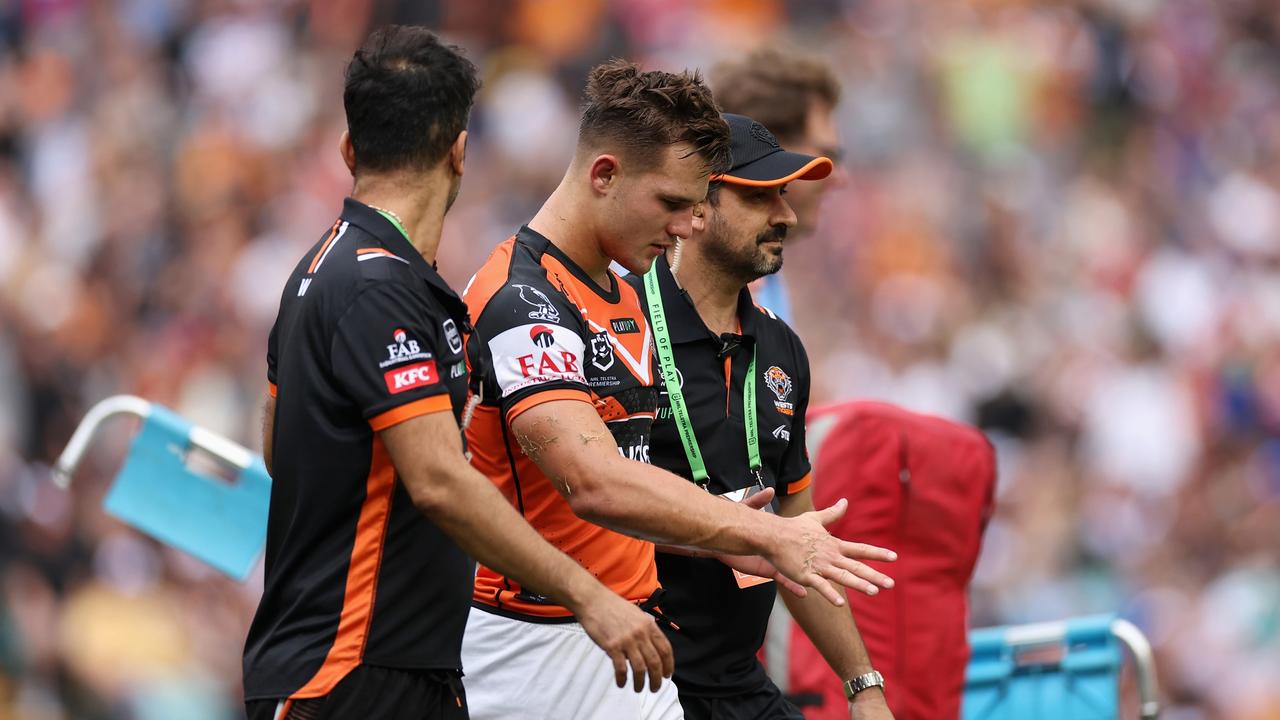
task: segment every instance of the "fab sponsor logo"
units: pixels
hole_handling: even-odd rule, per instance
[[[581,362],[586,345],[577,333],[562,326],[546,323],[519,325],[501,333],[488,342],[497,382],[504,397],[535,384],[558,381],[586,384]]]
[[[387,350],[387,358],[379,363],[379,368],[384,368],[413,360],[428,359],[432,358],[431,353],[422,351],[420,344],[416,339],[411,338],[405,329],[397,327],[392,334],[392,343],[385,346]]]
[[[529,336],[534,345],[544,351],[518,356],[517,360],[523,378],[529,378],[535,375],[553,375],[580,374],[579,361],[577,354],[567,350],[551,350],[556,341],[553,329],[543,325],[536,325],[530,329]]]

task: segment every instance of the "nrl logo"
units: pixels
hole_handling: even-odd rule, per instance
[[[551,300],[540,290],[529,285],[521,284],[515,284],[511,286],[518,289],[520,298],[528,304],[537,308],[527,314],[530,319],[539,320],[555,323],[559,322],[560,316],[558,311],[553,305]]]
[[[612,346],[611,346],[608,333],[602,331],[593,335],[590,342],[591,355],[591,364],[601,371],[606,371],[613,366],[615,359]]]
[[[442,327],[445,333],[446,340],[451,351],[455,353],[461,352],[463,347],[462,339],[455,322],[451,317],[443,322]]]

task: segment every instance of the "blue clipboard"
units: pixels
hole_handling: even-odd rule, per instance
[[[162,542],[183,551],[241,582],[249,575],[265,547],[271,480],[260,457],[227,439],[192,424],[166,408],[131,396],[119,396],[103,401],[86,416],[54,469],[64,488],[95,429],[106,418],[120,413],[141,416],[143,424],[131,443],[123,465],[103,502],[108,513]],[[194,470],[188,465],[188,455],[197,448],[238,471],[231,480]]]

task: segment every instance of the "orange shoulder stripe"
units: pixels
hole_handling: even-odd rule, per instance
[[[448,392],[420,399],[397,407],[370,418],[369,423],[374,431],[381,431],[412,418],[431,413],[452,410],[452,403]]]
[[[335,237],[342,220],[339,218],[333,225],[329,235],[316,253],[306,273],[310,274],[314,272],[316,267]]]
[[[537,393],[527,397],[513,405],[507,413],[507,421],[508,425],[519,415],[532,408],[544,403],[559,400],[570,400],[579,401],[591,404],[592,400],[589,394],[583,390],[571,389],[556,389]]]

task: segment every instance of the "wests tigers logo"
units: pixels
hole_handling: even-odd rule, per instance
[[[776,409],[783,414],[789,416],[794,415],[794,405],[787,400],[793,388],[792,380],[779,366],[770,366],[764,373],[764,381],[776,398],[774,402]]]

